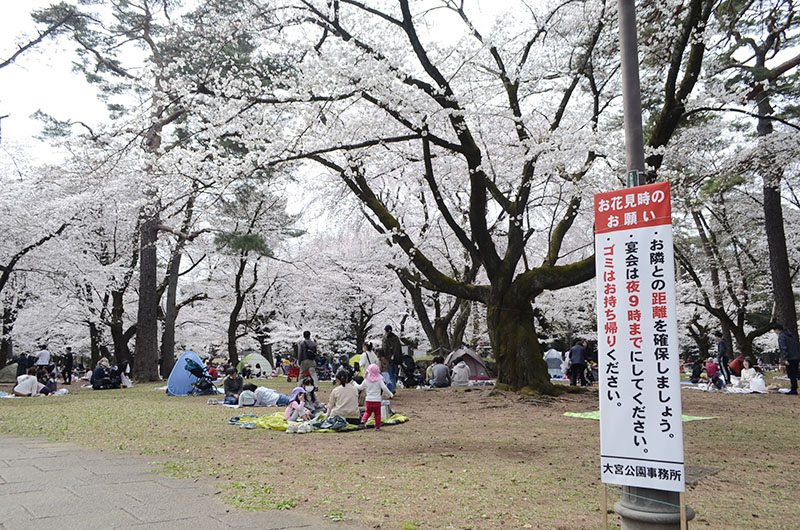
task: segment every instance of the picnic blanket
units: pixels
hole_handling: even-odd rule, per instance
[[[286,431],[289,425],[283,412],[277,412],[273,414],[264,416],[248,415],[243,415],[230,418],[229,424],[233,425],[237,425],[243,428],[262,428],[271,430]],[[348,424],[341,427],[333,429],[323,427],[324,421],[328,418],[324,415],[320,415],[317,419],[318,421],[311,423],[312,428],[311,432],[323,433],[338,432],[350,432],[364,429],[365,428],[374,428],[374,418],[370,418],[365,426]],[[381,426],[390,425],[395,425],[407,422],[408,418],[399,414],[394,414],[389,418],[381,421]]]
[[[731,386],[726,387],[725,391],[717,390],[712,390],[707,387],[709,386],[705,384],[701,384],[689,388],[705,392],[719,393],[724,394],[724,393],[739,394],[750,394],[754,393],[763,394],[769,393],[765,390],[759,390],[751,388],[742,388]]]
[[[600,420],[600,411],[592,411],[590,412],[565,412],[563,416],[575,417],[585,419]],[[682,415],[682,421],[684,422],[715,419],[717,417],[706,417],[696,416]]]

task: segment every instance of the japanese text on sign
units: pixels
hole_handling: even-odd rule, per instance
[[[595,195],[596,220],[598,343],[601,426],[601,476],[603,482],[675,491],[684,491],[683,451],[673,256],[669,184],[661,183]]]

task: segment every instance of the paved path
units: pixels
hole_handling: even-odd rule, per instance
[[[120,528],[143,530],[163,529],[168,530],[292,529],[319,530],[325,529],[352,530],[357,526],[327,521],[289,511],[246,512],[224,504],[215,488],[208,484],[186,479],[173,479],[157,474],[147,458],[82,449],[69,444],[51,443],[40,439],[0,436],[0,530],[34,529],[85,530]]]

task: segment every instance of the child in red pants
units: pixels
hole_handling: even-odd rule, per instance
[[[379,431],[381,424],[381,407],[382,393],[386,392],[391,398],[393,395],[386,386],[382,377],[376,364],[370,364],[367,368],[364,380],[360,385],[355,385],[358,390],[366,389],[366,398],[365,400],[366,410],[361,420],[362,425],[366,423],[370,416],[374,414],[375,418],[375,428]]]

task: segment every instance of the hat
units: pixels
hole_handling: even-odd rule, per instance
[[[249,390],[241,391],[238,404],[241,406],[251,406],[255,405],[256,398],[254,392]]]
[[[306,394],[304,388],[300,387],[295,387],[292,391],[291,398],[290,396],[290,401],[295,401],[298,395],[302,393],[302,394]]]
[[[378,366],[375,364],[370,364],[367,368],[366,372],[365,379],[370,382],[375,382],[379,381],[383,379],[382,375],[380,374]]]
[[[108,359],[105,357],[101,357],[98,362],[97,364],[105,368],[110,368],[110,365]]]

